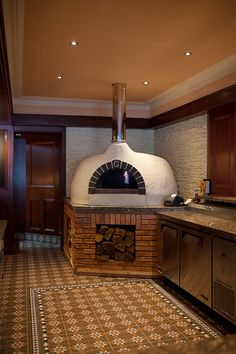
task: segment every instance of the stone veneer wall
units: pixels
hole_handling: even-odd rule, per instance
[[[155,131],[154,144],[155,145],[154,150],[155,155],[165,158],[170,164],[173,170],[177,183],[178,193],[185,198],[193,198],[194,196],[197,181],[198,184],[202,179],[207,177],[207,115],[202,115],[200,116],[160,128]]]
[[[111,142],[112,132],[110,128],[67,128],[66,131],[66,196],[70,197],[70,189],[72,178],[79,163],[89,156],[100,154],[105,151]],[[127,135],[126,140],[132,150],[138,152],[154,154],[154,131],[146,129],[127,129]]]
[[[158,209],[144,208],[120,208],[112,207],[108,208],[82,207],[74,207],[66,200],[64,208],[64,251],[74,271],[78,273],[125,276],[150,277],[156,277],[161,274],[162,260],[162,240],[160,230],[160,218],[157,214]],[[96,244],[95,237],[97,230],[96,225],[108,225],[133,225],[136,227],[135,236],[135,261],[129,262],[114,260],[101,260],[96,257]]]

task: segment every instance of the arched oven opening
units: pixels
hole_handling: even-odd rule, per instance
[[[89,185],[88,193],[91,194],[137,194],[146,195],[145,183],[139,171],[133,166],[125,162],[118,160],[114,160],[99,167],[93,174],[90,180]]]
[[[110,170],[104,173],[99,179],[97,185],[97,191],[96,191],[98,194],[98,190],[103,189],[124,189],[122,188],[129,189],[133,189],[138,191],[137,183],[134,177],[129,173],[123,169],[117,169]]]

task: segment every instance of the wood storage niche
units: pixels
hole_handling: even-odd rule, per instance
[[[131,262],[135,262],[135,226],[131,225],[111,225],[101,224],[96,227],[97,231],[95,236],[96,248],[96,258],[99,260],[111,260]]]

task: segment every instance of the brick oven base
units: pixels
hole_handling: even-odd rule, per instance
[[[64,251],[75,273],[97,275],[126,276],[155,278],[161,275],[162,244],[160,230],[160,221],[157,213],[164,208],[155,208],[145,207],[141,208],[135,207],[110,207],[74,206],[66,199],[64,209]],[[102,224],[107,225],[135,225],[135,259],[132,263],[121,260],[105,260],[97,259],[96,254],[96,248],[95,235],[97,230],[97,226]]]

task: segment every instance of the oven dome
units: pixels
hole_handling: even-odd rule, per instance
[[[167,197],[171,194],[177,192],[176,182],[172,171],[168,162],[164,159],[157,156],[144,153],[135,152],[124,142],[112,142],[103,154],[92,156],[81,162],[76,171],[72,181],[71,190],[71,201],[76,204],[93,206],[137,206],[137,207],[162,205]],[[118,193],[114,194],[104,193],[91,193],[91,179],[95,172],[103,165],[109,165],[113,160],[117,160],[126,163],[136,171],[137,181],[140,181],[140,185],[145,186],[145,193],[135,194]]]

